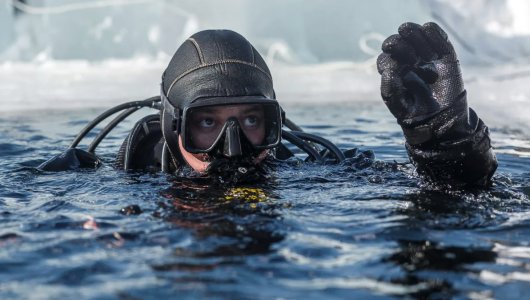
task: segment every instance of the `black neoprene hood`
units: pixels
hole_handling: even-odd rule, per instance
[[[162,91],[167,97],[170,103],[181,111],[192,103],[211,98],[231,98],[242,97],[241,99],[275,99],[271,74],[264,60],[254,47],[242,36],[234,31],[226,30],[206,30],[194,34],[181,45],[172,58],[162,77]]]

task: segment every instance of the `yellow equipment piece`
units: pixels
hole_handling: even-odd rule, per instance
[[[251,206],[256,208],[256,203],[263,202],[267,200],[268,198],[264,191],[259,188],[251,188],[240,187],[236,188],[232,188],[226,191],[224,195],[224,201],[231,201],[235,200],[247,202],[251,202]]]

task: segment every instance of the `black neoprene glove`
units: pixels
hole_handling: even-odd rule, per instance
[[[498,165],[491,149],[488,129],[473,111],[467,107],[466,94],[456,54],[447,34],[435,23],[427,23],[422,26],[414,23],[404,23],[399,27],[398,34],[388,37],[382,44],[383,53],[378,57],[377,66],[381,77],[381,93],[383,100],[402,128],[406,139],[409,156],[420,174],[433,181],[486,185]]]

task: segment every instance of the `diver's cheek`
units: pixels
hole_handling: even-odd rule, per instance
[[[262,145],[265,137],[265,134],[264,129],[255,129],[253,130],[245,131],[245,134],[248,140],[254,145]]]
[[[211,134],[199,133],[194,133],[192,136],[193,146],[198,149],[208,149],[211,145],[212,144],[214,139],[215,139]]]

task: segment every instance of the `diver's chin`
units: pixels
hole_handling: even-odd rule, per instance
[[[265,179],[267,173],[261,162],[257,164],[254,157],[240,158],[242,157],[232,158],[223,158],[225,157],[215,159],[210,162],[206,171],[206,175],[219,182],[225,184],[237,184],[255,182]]]

